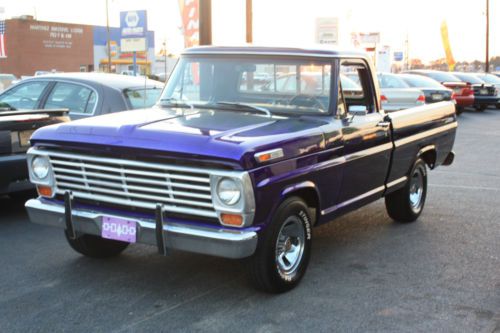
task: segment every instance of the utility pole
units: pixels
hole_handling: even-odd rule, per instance
[[[108,0],[106,0],[106,22],[107,40],[107,44],[108,62],[108,73],[111,73],[111,53],[110,36],[109,17],[109,11],[108,4]]]
[[[253,43],[253,9],[252,0],[246,0],[246,43]]]
[[[199,35],[200,33],[199,44],[202,45],[212,45],[212,7],[211,0],[199,0]]]
[[[485,72],[488,73],[489,71],[489,0],[486,0],[486,51],[485,68]]]

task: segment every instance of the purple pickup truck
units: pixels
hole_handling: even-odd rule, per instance
[[[296,286],[306,272],[311,252],[312,228],[383,197],[390,217],[399,222],[414,222],[423,211],[427,190],[427,170],[454,162],[453,148],[457,124],[454,104],[446,101],[386,114],[381,107],[376,75],[365,53],[312,49],[243,47],[200,47],[185,50],[154,108],[112,114],[41,128],[32,135],[28,159],[31,181],[36,184],[40,197],[27,201],[26,207],[32,222],[63,228],[71,248],[89,257],[107,257],[119,255],[131,242],[154,245],[162,255],[174,249],[222,257],[247,260],[251,277],[257,287],[268,292],[284,292]],[[343,85],[343,74],[357,75],[359,84]]]

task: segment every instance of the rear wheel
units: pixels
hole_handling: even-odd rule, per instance
[[[386,208],[388,213],[391,218],[399,222],[413,222],[418,218],[423,210],[425,202],[427,189],[427,174],[425,162],[419,158],[416,161],[409,175],[409,179],[404,187],[386,196],[385,199]]]
[[[67,231],[65,231],[65,235],[68,242],[71,247],[77,252],[83,255],[94,258],[105,258],[117,256],[126,249],[129,243],[106,239],[98,236],[93,235],[85,234],[79,236],[75,239],[70,238]]]
[[[294,288],[300,281],[304,275],[308,266],[311,248],[311,239],[312,235],[311,228],[309,210],[306,204],[299,198],[293,197],[284,201],[278,209],[272,222],[263,233],[259,240],[259,244],[255,253],[250,259],[249,265],[252,281],[257,288],[266,292],[279,293],[285,292]]]
[[[463,113],[464,112],[464,108],[462,107],[458,107],[457,105],[456,110],[456,114],[459,115]]]

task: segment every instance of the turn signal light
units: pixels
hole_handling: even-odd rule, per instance
[[[419,102],[425,103],[425,96],[423,95],[419,95],[418,99],[416,100]]]
[[[222,222],[226,225],[231,226],[241,227],[243,224],[243,218],[241,215],[233,214],[223,214],[225,213],[221,214],[221,218]]]
[[[48,186],[46,186],[38,185],[37,188],[38,193],[40,196],[47,197],[52,197],[52,188]]]
[[[386,96],[385,95],[381,95],[380,98],[381,103],[388,102],[388,100]]]

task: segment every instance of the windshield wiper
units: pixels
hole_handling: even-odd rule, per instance
[[[264,113],[269,117],[273,116],[272,115],[271,112],[267,109],[263,107],[256,106],[249,104],[233,102],[219,101],[220,102],[216,102],[213,104],[220,105],[224,105],[231,106],[235,107],[239,109],[243,109],[251,111],[255,111],[259,112]]]
[[[184,101],[180,101],[174,98],[164,98],[159,100],[159,105],[162,106],[170,106],[182,108],[184,107],[188,107],[192,109],[194,109],[194,105],[188,102]]]

